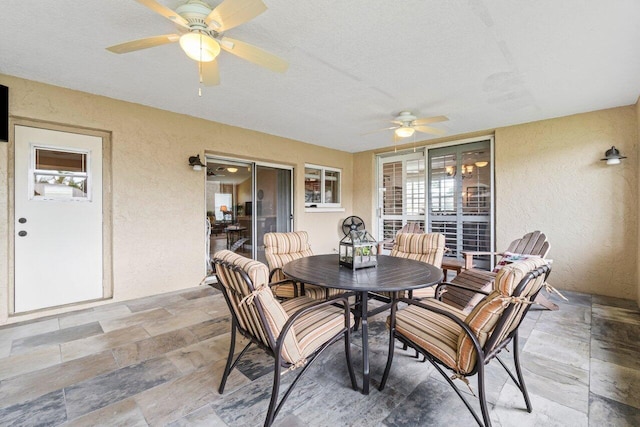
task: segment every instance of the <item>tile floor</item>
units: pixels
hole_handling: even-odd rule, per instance
[[[221,294],[207,286],[120,303],[0,328],[0,425],[5,426],[104,426],[191,425],[214,426],[257,426],[263,423],[270,392],[272,360],[259,350],[252,351],[231,375],[223,396],[217,390],[229,343],[229,316]],[[570,302],[560,302],[560,312],[532,310],[521,328],[524,373],[533,403],[534,413],[526,413],[521,395],[496,362],[488,366],[488,397],[494,426],[640,426],[640,312],[632,301],[567,292]],[[324,353],[299,384],[276,420],[278,426],[473,426],[474,420],[446,383],[428,363],[420,363],[398,347],[387,388],[382,393],[376,389],[386,358],[388,337],[382,313],[371,324],[371,362],[373,381],[369,397],[349,389],[342,346],[338,343]],[[352,350],[357,372],[361,372],[359,334],[355,335]]]

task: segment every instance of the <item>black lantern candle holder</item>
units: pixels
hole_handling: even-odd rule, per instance
[[[377,264],[377,258],[378,246],[376,240],[366,230],[356,231],[351,230],[340,242],[339,247],[339,254],[340,264],[353,270],[369,267],[375,267]]]

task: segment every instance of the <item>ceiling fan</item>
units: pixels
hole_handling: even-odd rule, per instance
[[[426,125],[433,123],[448,121],[448,118],[444,116],[440,116],[425,118],[418,118],[409,111],[403,111],[390,123],[394,123],[394,126],[365,133],[364,135],[387,130],[393,129],[396,136],[401,138],[405,138],[414,135],[415,131],[437,135],[442,135],[446,133],[446,131]]]
[[[283,73],[288,69],[288,63],[282,59],[250,44],[224,36],[225,32],[254,18],[265,11],[268,7],[260,0],[225,0],[214,9],[202,0],[188,0],[174,11],[162,5],[155,0],[135,0],[153,11],[172,21],[177,27],[178,33],[155,36],[127,42],[106,48],[113,53],[120,54],[163,45],[178,42],[188,57],[198,62],[201,82],[207,87],[219,84],[219,75],[217,59],[221,49],[270,70]]]

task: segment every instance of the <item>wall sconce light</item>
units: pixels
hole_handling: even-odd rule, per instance
[[[473,175],[474,165],[464,165],[464,163],[461,167],[461,175],[463,179],[473,178],[472,177]],[[456,166],[446,166],[445,169],[446,175],[450,177],[454,177],[456,175],[457,171],[457,170]]]
[[[616,165],[621,163],[621,159],[625,159],[627,157],[621,155],[618,149],[616,149],[614,145],[610,149],[605,152],[605,158],[601,159],[602,161],[606,161],[607,166],[608,165]]]
[[[192,167],[194,171],[199,171],[203,169],[201,168],[206,166],[206,165],[202,163],[201,159],[200,159],[199,155],[194,155],[196,156],[190,156],[189,159],[189,166],[191,166]]]
[[[474,166],[472,165],[462,165],[461,171],[462,173],[462,178],[471,178],[473,173]]]

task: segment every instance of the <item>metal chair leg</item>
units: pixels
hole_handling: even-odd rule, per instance
[[[477,374],[478,378],[478,389],[479,395],[478,397],[481,411],[484,423],[484,427],[491,427],[491,423],[487,404],[486,397],[484,371],[484,363],[479,362],[478,365],[479,365]]]
[[[523,395],[525,402],[527,410],[530,414],[532,411],[532,406],[528,394],[522,373],[519,358],[518,334],[516,330],[513,339],[513,352],[514,362],[519,384],[518,385]]]
[[[232,316],[231,327],[231,338],[228,356],[226,365],[223,374],[220,386],[219,387],[219,393],[222,394],[224,390],[228,376],[232,368],[232,364],[233,356],[235,348],[236,332],[236,326],[234,318]]]
[[[281,364],[280,357],[277,355],[274,370],[274,376],[271,397],[264,426],[269,427],[273,422],[275,417],[276,405],[277,405],[279,392],[281,375]]]

